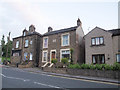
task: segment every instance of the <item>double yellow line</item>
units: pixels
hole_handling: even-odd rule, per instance
[[[50,76],[56,77],[68,79],[77,80],[85,81],[90,82],[100,83],[109,84],[120,86],[120,84],[116,83],[108,82],[102,81],[92,80],[88,80],[84,79],[76,78],[67,77],[63,76],[52,75]]]

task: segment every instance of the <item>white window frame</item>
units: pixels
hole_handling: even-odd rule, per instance
[[[118,60],[119,58],[117,56],[120,55],[120,53],[119,53],[117,54],[116,55],[116,62],[117,62],[120,63],[120,62],[118,62],[117,58]]]
[[[16,44],[16,48],[19,48],[19,41],[17,39]]]
[[[60,61],[61,63],[62,55],[62,51],[69,50],[70,52],[70,48],[66,48],[68,49],[60,49]]]
[[[31,60],[33,60],[33,55],[31,52],[30,55],[29,59]],[[31,59],[31,58],[32,58],[32,59]]]
[[[61,46],[69,46],[70,44],[70,34],[69,33],[65,33],[61,35]],[[68,35],[68,45],[63,45],[63,37],[64,35]]]
[[[51,62],[51,58],[52,52],[55,52],[55,59],[56,57],[56,49],[52,50],[50,52],[50,64]]]
[[[48,62],[48,51],[46,50],[45,49],[42,53],[42,62],[47,62]],[[44,52],[47,52],[47,60],[45,61],[44,60]]]
[[[29,40],[27,38],[25,41],[25,47],[27,47],[29,46]],[[26,40],[28,40],[28,45],[26,46]]]
[[[44,39],[48,38],[47,39],[49,38],[47,37],[43,37],[43,48],[48,48],[48,39],[47,42],[47,47],[44,46]]]
[[[23,36],[26,36],[26,32],[23,32]]]

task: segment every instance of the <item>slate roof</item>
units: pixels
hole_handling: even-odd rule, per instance
[[[45,36],[56,34],[66,32],[72,31],[77,30],[75,29],[79,26],[75,26],[73,27],[68,28],[57,30],[45,33],[45,34],[42,35]]]
[[[108,30],[108,32],[112,33],[112,36],[115,36],[120,35],[120,29],[115,29],[111,30]]]

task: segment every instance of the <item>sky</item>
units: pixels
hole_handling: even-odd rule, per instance
[[[55,30],[72,27],[77,25],[77,19],[80,18],[85,35],[86,34],[90,31],[97,26],[106,30],[114,29],[118,28],[118,0],[0,0],[0,41],[1,39],[3,34],[5,35],[5,39],[6,41],[9,32],[11,32],[11,41],[12,39],[12,38],[17,37],[22,35],[22,31],[26,28],[28,30],[30,25],[32,24],[36,27],[36,31],[40,33],[41,34],[45,33],[48,31],[48,27],[50,26]]]

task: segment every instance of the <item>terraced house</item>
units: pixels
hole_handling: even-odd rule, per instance
[[[61,62],[61,59],[64,58],[68,58],[70,63],[70,55],[71,57],[70,50],[72,47],[73,51],[73,55],[72,53],[73,58],[73,62],[74,64],[77,63],[83,63],[84,61],[84,43],[83,39],[84,33],[82,27],[82,23],[79,18],[77,21],[77,26],[72,27],[58,30],[52,31],[54,30],[50,27],[48,27],[48,32],[44,34],[43,33],[42,48],[42,52],[40,56],[42,56],[40,61],[39,65],[44,67],[45,66],[51,67],[52,65],[51,60],[55,58],[59,61],[57,62]],[[60,63],[56,64],[59,65],[59,64]]]
[[[41,48],[40,44],[41,42],[41,37],[42,37],[40,33],[39,35],[39,33],[35,31],[35,29],[34,25],[32,25],[29,27],[29,31],[28,31],[25,29],[24,28],[23,32],[22,36],[21,36],[14,38],[13,39],[13,45],[11,57],[11,63],[14,64],[18,64],[16,63],[23,64],[30,64],[32,66],[38,66],[39,64],[39,59],[40,55],[39,57],[40,53],[39,55]]]
[[[93,63],[94,64],[101,64],[105,63],[108,64],[112,64],[116,62],[120,63],[120,29],[106,30],[102,29],[98,27],[96,27],[88,33],[84,38],[85,38],[85,55],[86,53],[85,57],[86,61],[85,63],[89,64]]]

